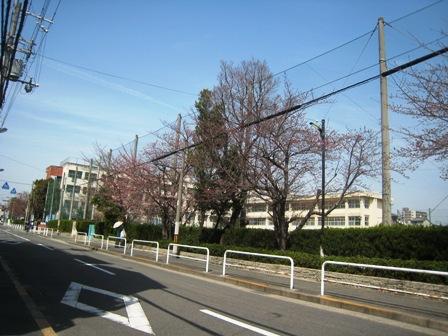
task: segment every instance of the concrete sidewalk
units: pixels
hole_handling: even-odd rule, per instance
[[[448,301],[440,300],[405,294],[331,283],[326,283],[325,296],[320,296],[320,282],[315,279],[304,280],[301,271],[307,269],[295,268],[294,290],[289,290],[289,278],[284,275],[276,275],[247,268],[248,269],[230,267],[226,271],[226,276],[222,277],[222,263],[215,256],[210,263],[209,272],[205,274],[205,263],[175,257],[171,257],[169,266],[165,264],[166,256],[166,250],[160,250],[159,262],[155,262],[155,254],[137,252],[133,258],[129,256],[130,246],[125,256],[122,249],[111,245],[109,251],[99,250],[98,246],[92,247],[85,246],[80,240],[75,244],[73,238],[68,234],[62,233],[53,235],[52,240],[61,241],[66,243],[120,256],[144,263],[157,266],[233,284],[272,294],[288,297],[373,315],[389,318],[395,320],[438,330],[448,332]]]

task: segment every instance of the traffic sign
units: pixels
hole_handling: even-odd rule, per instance
[[[13,188],[10,193],[12,194],[16,194],[17,193],[15,188]]]
[[[2,187],[2,189],[9,190],[9,186],[8,182],[5,182]]]

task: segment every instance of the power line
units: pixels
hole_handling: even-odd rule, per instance
[[[10,160],[25,166],[32,168],[36,170],[41,171],[41,169],[36,167],[20,161],[3,154],[0,154],[1,157],[4,157]]]
[[[181,90],[177,89],[170,88],[156,84],[138,80],[132,78],[114,74],[98,70],[92,68],[74,64],[51,57],[39,54],[42,58],[50,60],[54,62],[59,63],[76,68],[87,71],[114,78],[128,81],[143,85],[160,89],[192,96],[197,96],[196,94]]]
[[[234,131],[242,130],[251,126],[297,111],[297,110],[306,108],[330,97],[368,83],[381,77],[386,77],[425,61],[448,52],[448,47],[446,47],[408,62],[381,73],[336,90],[292,107],[258,119],[245,123],[239,127],[235,128]],[[155,162],[176,154],[199,146],[203,142],[199,142],[174,150],[150,160],[142,162],[138,165],[142,165],[146,163],[153,163]]]
[[[390,22],[390,23],[394,23],[402,20],[406,18],[414,15],[427,9],[445,1],[446,0],[438,0],[426,6],[420,8],[414,11],[404,15],[391,21]]]
[[[323,52],[322,53],[308,59],[290,67],[274,74],[273,74],[272,78],[279,75],[306,64],[317,59],[337,50],[342,48],[365,37],[374,32],[374,30],[371,30],[358,36],[333,48]],[[440,0],[428,5],[406,14],[389,22],[394,23],[416,14],[436,5],[446,0]]]

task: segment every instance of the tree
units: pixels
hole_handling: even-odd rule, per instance
[[[20,193],[15,197],[11,198],[8,205],[9,213],[10,218],[13,220],[23,219],[26,215],[26,211],[29,195],[28,193],[24,192],[25,193]]]
[[[211,210],[216,217],[215,228],[219,227],[221,222],[225,221],[225,216],[231,206],[232,195],[239,190],[235,187],[234,178],[229,178],[231,170],[229,166],[232,162],[232,150],[230,149],[229,138],[226,127],[226,123],[222,112],[222,105],[215,103],[211,91],[205,89],[200,92],[199,98],[195,105],[197,115],[196,119],[195,138],[195,142],[200,143],[191,152],[188,157],[189,164],[192,166],[192,175],[194,183],[194,198],[199,215],[199,224],[202,229],[205,218],[206,211]]]
[[[32,190],[30,198],[31,211],[34,215],[34,218],[38,220],[43,220],[44,216],[45,203],[47,190],[48,185],[51,179],[40,179],[34,181]]]
[[[244,61],[239,65],[233,65],[232,63],[222,62],[220,72],[218,76],[218,85],[213,89],[215,102],[221,106],[228,131],[229,141],[229,147],[233,156],[227,162],[232,164],[225,171],[228,178],[237,189],[232,193],[231,204],[231,216],[224,229],[235,226],[238,221],[244,226],[246,222],[244,205],[250,189],[247,176],[248,168],[248,159],[257,139],[257,134],[253,128],[244,128],[246,123],[274,111],[273,105],[273,97],[275,93],[276,83],[266,63],[258,60],[253,59],[248,61]]]
[[[414,169],[422,162],[431,158],[441,163],[441,178],[447,180],[448,176],[448,86],[448,66],[445,62],[441,64],[429,65],[424,70],[411,70],[406,73],[405,78],[398,86],[399,90],[397,103],[392,105],[392,109],[398,113],[409,116],[415,120],[417,124],[410,127],[404,127],[398,131],[403,135],[406,145],[398,149],[398,154],[407,160],[405,165],[409,168]]]

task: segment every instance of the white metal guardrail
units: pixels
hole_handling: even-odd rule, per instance
[[[100,249],[103,249],[104,241],[104,235],[98,234],[92,234],[89,238],[88,244],[89,246],[91,245],[91,241],[95,239],[99,239],[100,237],[101,241],[101,244]]]
[[[87,243],[87,233],[83,232],[77,232],[77,234],[75,236],[75,244],[77,241],[78,236],[84,236],[84,245],[88,244]]]
[[[156,241],[138,240],[133,240],[131,244],[131,247],[130,256],[133,256],[133,252],[134,250],[138,251],[151,252],[156,254],[156,261],[158,261],[159,255],[159,243]],[[151,244],[156,245],[156,250],[155,253],[153,249],[150,250],[140,249],[134,246],[134,243],[147,244]]]
[[[206,268],[205,272],[207,273],[209,269],[209,265],[210,253],[208,248],[199,246],[184,245],[180,244],[170,243],[168,246],[167,251],[167,255],[166,264],[169,264],[169,259],[170,255],[175,256],[181,258],[199,261],[205,261],[206,263]],[[185,247],[191,249],[203,250],[206,251],[206,259],[197,258],[178,254],[180,255],[170,253],[171,247]]]
[[[323,296],[325,291],[324,286],[325,281],[344,284],[353,285],[360,287],[370,288],[383,290],[402,293],[417,295],[421,296],[437,298],[441,299],[448,300],[448,297],[430,295],[430,294],[414,292],[384,287],[371,285],[367,285],[348,282],[335,280],[325,280],[325,265],[333,265],[348,266],[360,268],[366,268],[379,269],[404,272],[426,274],[434,275],[447,276],[448,278],[448,272],[437,271],[418,269],[406,268],[387,266],[378,265],[362,264],[345,262],[333,261],[326,261],[322,264],[321,271],[321,295]]]
[[[124,242],[124,249],[123,254],[127,253],[126,252],[126,248],[127,244],[126,238],[112,236],[108,236],[106,242],[106,249],[107,251],[109,247],[109,243],[111,239],[112,240],[118,241],[118,247],[120,246],[119,242],[122,241]]]
[[[283,256],[266,254],[248,252],[242,251],[230,250],[226,250],[224,254],[223,263],[223,270],[222,275],[225,276],[226,272],[227,259],[227,255],[228,253],[233,254],[250,255],[262,257],[271,258],[282,259],[289,260],[291,265],[290,272],[290,289],[293,289],[294,283],[294,262],[292,258],[287,256]]]

